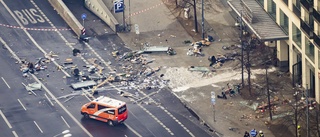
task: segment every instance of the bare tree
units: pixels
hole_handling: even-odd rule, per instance
[[[198,32],[198,28],[197,15],[196,4],[196,0],[180,0],[180,2],[177,0],[175,0],[175,6],[177,7],[170,12],[177,13],[179,14],[177,15],[181,15],[181,13],[183,13],[186,7],[187,8],[191,8],[189,9],[193,8],[194,18],[194,29],[197,34]]]
[[[255,35],[250,36],[252,37],[248,37],[248,39],[246,43],[245,41],[243,47],[246,53],[246,61],[244,62],[246,71],[247,71],[248,77],[248,87],[250,96],[252,96],[251,85],[251,60],[252,60],[250,56],[251,56],[253,49],[255,49],[256,46],[258,42],[258,40]]]

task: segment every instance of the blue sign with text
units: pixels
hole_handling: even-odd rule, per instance
[[[114,3],[114,12],[117,13],[125,11],[124,10],[124,0],[115,0]]]

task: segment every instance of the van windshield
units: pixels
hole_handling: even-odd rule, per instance
[[[126,109],[126,105],[123,106],[118,109],[118,113],[119,115],[124,113],[125,112],[127,108]]]

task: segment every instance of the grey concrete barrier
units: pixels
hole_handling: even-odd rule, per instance
[[[116,32],[120,31],[119,30],[119,24],[115,17],[113,15],[107,7],[106,3],[104,1],[100,0],[85,0],[85,5],[87,9],[88,9],[96,15],[107,24],[108,24],[111,29]]]
[[[71,28],[78,37],[80,37],[81,33],[81,29],[83,29],[83,26],[81,24],[75,17],[69,9],[64,3],[62,0],[48,0],[49,2],[54,8],[58,13],[65,21]]]

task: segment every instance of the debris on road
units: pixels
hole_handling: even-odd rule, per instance
[[[87,65],[88,69],[89,67],[88,71],[90,72],[94,72],[96,68],[97,69],[100,71],[104,70],[104,67],[103,67],[99,65],[100,63],[99,64],[97,58],[90,58],[89,60],[88,58],[88,62],[92,65],[90,66]]]
[[[92,80],[88,80],[90,81],[85,81],[74,83],[71,84],[71,87],[75,90],[83,88],[92,87],[98,84],[94,81]]]
[[[119,55],[119,51],[113,51],[112,54],[113,57],[115,57]]]
[[[25,86],[25,88],[29,91],[30,90],[34,91],[35,90],[40,90],[41,88],[41,83],[40,83],[34,82],[36,83],[32,83]]]
[[[169,55],[175,55],[176,53],[173,49],[173,48],[166,46],[153,46],[149,47],[146,47],[142,49],[143,53],[148,53],[159,52],[163,52],[168,54]]]
[[[73,64],[73,59],[72,58],[69,58],[65,59],[64,65],[65,63],[65,65],[69,64]]]
[[[196,71],[205,73],[206,72],[211,72],[209,71],[211,70],[206,67],[199,67],[195,66],[191,66],[187,69],[190,71]]]
[[[24,85],[26,89],[27,90],[29,95],[34,94],[36,96],[37,96],[35,92],[33,91],[36,90],[40,90],[41,88],[41,83],[35,83],[37,82],[31,84],[25,85],[27,84],[22,83],[23,87]]]
[[[73,56],[76,56],[82,52],[78,49],[74,48],[72,51],[73,52]]]

